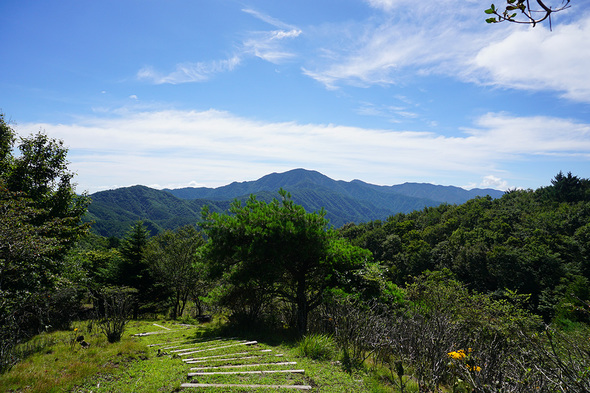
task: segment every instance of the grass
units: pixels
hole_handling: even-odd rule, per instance
[[[254,346],[227,346],[241,342],[236,338],[222,338],[214,337],[219,330],[215,324],[208,324],[198,327],[186,327],[172,321],[158,320],[131,321],[120,343],[109,344],[103,336],[95,330],[90,332],[86,323],[77,323],[78,332],[65,331],[48,334],[36,339],[44,344],[10,371],[0,376],[0,391],[13,392],[77,392],[81,393],[118,392],[161,392],[196,391],[192,389],[181,389],[181,384],[189,381],[187,375],[191,367],[203,367],[295,361],[297,365],[276,365],[261,367],[210,369],[205,371],[227,371],[273,369],[305,369],[305,374],[282,374],[206,375],[192,378],[200,383],[263,384],[298,384],[311,385],[314,392],[389,392],[394,391],[379,380],[362,371],[351,373],[344,372],[339,362],[332,360],[336,355],[330,340],[325,337],[307,337],[307,344],[275,344],[259,343]],[[238,392],[249,391],[272,392],[281,390],[268,388],[260,389],[225,388],[207,388],[206,392]],[[71,341],[80,332],[91,346],[87,350]],[[259,357],[235,361],[222,360],[243,352]],[[181,359],[190,357],[208,357],[197,364],[186,364]],[[183,356],[174,350],[190,348],[203,351]],[[158,332],[160,333],[136,338],[131,335],[142,332]],[[301,351],[302,345],[309,350]],[[268,349],[272,352],[260,352]]]
[[[335,345],[332,338],[326,335],[320,335],[313,335],[305,336],[298,344],[297,348],[301,356],[308,357],[317,360],[331,360],[337,352]]]
[[[79,327],[78,332],[84,335],[86,340],[91,346],[87,349],[83,349],[79,344],[71,341],[77,336],[72,332],[61,331],[43,334],[47,345],[38,348],[35,352],[16,365],[8,372],[0,376],[0,385],[6,392],[54,392],[71,391],[79,382],[99,373],[116,373],[127,365],[138,360],[147,358],[147,346],[138,340],[127,337],[115,345],[107,343],[106,338],[97,332],[88,332]]]

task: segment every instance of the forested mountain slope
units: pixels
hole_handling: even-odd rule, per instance
[[[256,181],[236,182],[217,188],[190,188],[157,190],[142,186],[136,186],[94,193],[86,219],[94,222],[93,231],[101,235],[120,237],[136,220],[144,220],[152,233],[156,233],[164,229],[171,229],[199,221],[201,208],[206,204],[216,211],[226,210],[233,199],[245,200],[251,193],[266,201],[279,197],[277,191],[282,188],[291,193],[294,202],[301,205],[310,213],[324,208],[330,223],[336,227],[352,222],[357,223],[386,218],[391,215],[402,212],[407,213],[429,206],[437,206],[443,203],[460,204],[478,195],[490,195],[495,198],[503,195],[502,191],[487,189],[483,190],[477,189],[468,191],[457,187],[426,184],[409,183],[393,186],[377,186],[357,180],[349,182],[334,180],[318,172],[301,169],[297,169],[283,173],[275,173],[267,175]]]
[[[356,245],[371,250],[376,261],[386,268],[392,281],[401,285],[426,270],[448,269],[459,279],[472,289],[485,293],[496,293],[499,297],[507,289],[531,296],[527,303],[529,307],[549,320],[562,314],[569,319],[588,318],[588,314],[577,313],[575,305],[583,306],[580,300],[590,300],[590,180],[559,173],[549,186],[534,190],[511,191],[496,200],[489,197],[477,198],[460,205],[441,205],[406,214],[399,214],[382,221],[372,221],[357,225],[349,224],[339,230]]]
[[[204,200],[181,200],[166,192],[149,188],[144,186],[134,186],[95,193],[91,195],[92,201],[85,217],[86,221],[92,222],[92,230],[99,235],[106,236],[122,237],[136,221],[143,220],[150,233],[155,234],[166,229],[174,229],[185,225],[194,224],[201,218],[200,212],[204,205],[208,205],[212,211],[225,211],[229,206],[229,202]]]

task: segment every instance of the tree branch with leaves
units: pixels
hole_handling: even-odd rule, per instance
[[[556,7],[545,0],[534,0],[507,0],[504,6],[497,7],[493,4],[483,12],[489,15],[493,15],[486,19],[486,23],[497,23],[505,21],[521,24],[531,24],[533,27],[542,22],[548,20],[551,28],[551,14],[562,11],[570,7],[570,0],[561,0]]]

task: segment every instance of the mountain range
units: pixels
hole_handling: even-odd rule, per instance
[[[294,202],[303,206],[307,212],[314,212],[324,208],[332,226],[339,227],[350,222],[357,223],[386,218],[397,213],[405,213],[444,203],[453,204],[461,204],[472,198],[489,195],[494,198],[500,197],[504,192],[493,189],[478,189],[466,190],[460,187],[435,185],[424,183],[407,183],[390,186],[373,185],[359,180],[348,181],[334,180],[316,171],[301,169],[295,169],[282,173],[272,173],[255,181],[235,182],[218,188],[194,187],[158,190],[139,185],[94,193],[85,220],[93,223],[92,228],[95,233],[105,236],[121,237],[137,220],[143,220],[151,233],[155,234],[165,229],[174,229],[181,226],[196,223],[200,220],[202,207],[208,205],[211,211],[225,212],[234,199],[245,200],[253,193],[258,199],[269,201],[278,197],[278,191],[281,187],[290,193]]]

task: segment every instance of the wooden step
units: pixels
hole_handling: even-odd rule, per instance
[[[179,356],[185,356],[190,354],[202,352],[228,348],[231,347],[243,345],[256,345],[258,341],[247,341],[249,342],[237,343],[239,344],[234,344],[218,347],[209,348],[196,350],[182,353],[179,353]]]
[[[186,362],[189,361],[203,361],[211,359],[211,360],[215,360],[215,358],[221,358],[225,356],[236,355],[235,359],[240,359],[237,356],[245,355],[243,356],[251,355],[259,353],[263,353],[272,352],[272,350],[270,349],[264,349],[259,351],[255,351],[243,352],[235,353],[218,355],[214,355],[201,357],[182,359],[182,360]]]
[[[133,334],[132,336],[140,337],[152,335],[163,334],[177,332],[181,330],[162,330],[160,331],[149,332]]]
[[[252,367],[269,366],[292,365],[294,365],[298,363],[296,362],[275,362],[273,363],[263,363],[253,364],[231,365],[217,366],[195,367],[189,369],[194,371],[198,370],[221,369],[232,368],[243,368]]]
[[[263,357],[263,355],[255,355],[251,356],[246,356],[230,358],[211,359],[207,360],[194,360],[188,359],[184,362],[187,364],[194,364],[212,361],[231,361],[240,360],[253,359]],[[285,356],[282,354],[276,354],[275,357],[280,357]]]
[[[188,377],[199,376],[223,375],[251,374],[261,374],[284,373],[295,373],[304,374],[306,370],[300,369],[292,369],[290,370],[268,370],[246,371],[230,371],[226,372],[222,371],[210,372],[200,372],[188,373]]]
[[[235,340],[235,338],[229,338],[214,337],[204,340],[181,340],[177,342],[172,342],[168,344],[170,345],[174,344],[175,345],[163,348],[164,349],[171,349],[178,348],[189,345],[206,344],[210,343],[221,342],[218,344],[222,344],[222,342]],[[246,340],[241,340],[244,341]]]
[[[224,348],[228,346],[221,342],[214,345],[205,346],[201,343],[196,342],[198,343],[193,343],[182,345],[177,346],[176,348],[187,345],[192,345],[192,347],[177,349],[172,350],[169,352],[173,353],[186,352],[188,351],[200,349],[205,350],[212,350],[220,348]],[[229,344],[232,345],[238,345],[247,342],[246,340],[238,340],[237,339],[236,344]],[[164,348],[167,349],[171,349],[175,347],[170,347],[172,348]],[[196,346],[198,344],[202,345]],[[206,343],[210,343],[208,342],[203,342]]]
[[[244,384],[216,384],[194,383],[184,383],[180,385],[183,388],[208,388],[206,387],[223,388],[231,387],[242,388],[255,389],[259,388],[280,389],[312,390],[312,387],[308,385],[266,385]]]

